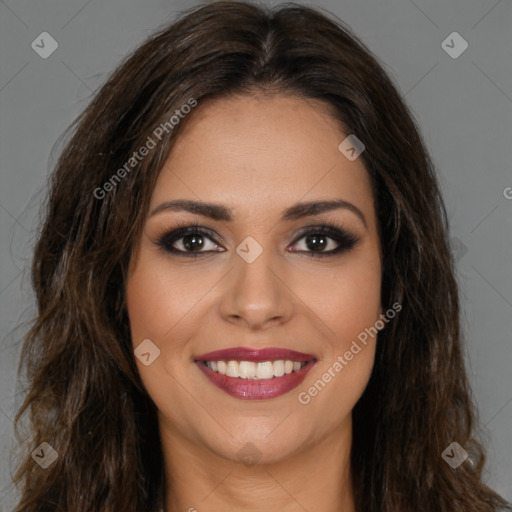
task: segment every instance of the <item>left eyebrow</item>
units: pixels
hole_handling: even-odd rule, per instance
[[[160,204],[151,211],[150,216],[153,216],[163,211],[185,211],[210,218],[214,220],[231,222],[234,218],[230,210],[226,205],[214,203],[210,203],[192,200],[177,199]],[[360,218],[367,228],[366,218],[360,209],[353,204],[343,199],[332,200],[316,201],[297,203],[286,209],[282,213],[280,219],[281,222],[296,220],[304,217],[317,215],[329,211],[337,209],[345,209],[350,211]]]

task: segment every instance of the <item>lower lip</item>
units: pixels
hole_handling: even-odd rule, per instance
[[[300,385],[303,381],[307,374],[314,365],[316,361],[309,361],[299,370],[283,376],[270,379],[253,380],[230,377],[211,370],[201,361],[195,361],[200,369],[212,383],[233,397],[245,400],[261,400],[274,398],[282,395],[290,391]]]

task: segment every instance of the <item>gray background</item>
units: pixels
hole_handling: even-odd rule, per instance
[[[463,300],[469,371],[490,451],[486,481],[508,499],[512,501],[512,381],[510,367],[512,360],[511,330],[512,306],[512,187],[510,147],[512,140],[512,6],[510,0],[387,0],[328,0],[309,3],[330,10],[346,22],[380,58],[416,116],[439,172],[449,214]],[[51,162],[51,152],[57,140],[124,55],[145,39],[155,28],[197,2],[162,0],[0,0],[0,34],[1,62],[0,75],[1,171],[0,206],[0,440],[2,457],[0,467],[0,510],[11,510],[15,498],[10,480],[9,454],[13,446],[12,419],[21,401],[15,378],[21,339],[34,309],[28,269],[42,195]],[[46,30],[60,45],[52,55],[44,60],[31,47],[32,42]],[[469,48],[456,59],[447,54],[440,44],[455,30],[468,42]]]

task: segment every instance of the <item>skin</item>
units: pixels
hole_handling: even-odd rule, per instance
[[[134,348],[148,338],[160,349],[160,355],[148,367],[136,359],[143,383],[157,407],[165,467],[167,511],[214,512],[228,510],[302,512],[306,510],[324,512],[355,512],[349,462],[352,435],[352,410],[368,382],[374,362],[375,337],[305,405],[298,402],[298,394],[308,390],[348,349],[360,333],[380,319],[381,266],[380,245],[370,179],[360,157],[350,162],[337,148],[349,133],[329,115],[321,102],[284,95],[252,95],[204,101],[194,109],[161,171],[152,196],[149,213],[163,202],[181,198],[226,204],[232,210],[234,221],[218,221],[184,211],[164,211],[148,217],[140,243],[134,252],[127,281],[127,303]],[[264,400],[240,400],[213,386],[195,364],[194,355],[237,346],[257,348],[280,347],[315,354],[318,361],[300,386],[280,397]],[[161,235],[174,229],[178,220],[212,229],[215,240],[204,239],[203,252],[224,249],[195,259],[170,254],[154,243]],[[306,242],[301,229],[335,221],[360,239],[351,250],[323,258],[309,256],[316,249]],[[339,209],[291,221],[279,222],[281,211],[295,203],[340,198],[350,202],[362,211],[367,225],[349,209]],[[250,235],[263,247],[263,254],[249,264],[234,251]],[[236,454],[249,442],[258,463],[244,465]],[[330,237],[325,252],[339,245]],[[182,237],[173,245],[185,251]]]

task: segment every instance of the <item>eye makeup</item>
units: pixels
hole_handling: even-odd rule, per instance
[[[161,233],[156,236],[152,242],[166,252],[174,256],[195,258],[216,252],[225,252],[225,249],[220,249],[201,250],[209,243],[219,246],[214,230],[199,225],[197,222],[180,222],[176,223],[171,229],[167,228]],[[302,229],[293,242],[292,247],[296,245],[301,239],[306,239],[306,243],[312,243],[316,246],[320,241],[320,248],[328,244],[322,242],[333,241],[338,246],[328,251],[302,250],[292,249],[291,252],[316,258],[330,257],[350,251],[359,242],[359,237],[348,231],[342,226],[334,222],[307,226]],[[176,248],[177,242],[184,248]],[[195,248],[199,250],[189,250]]]

